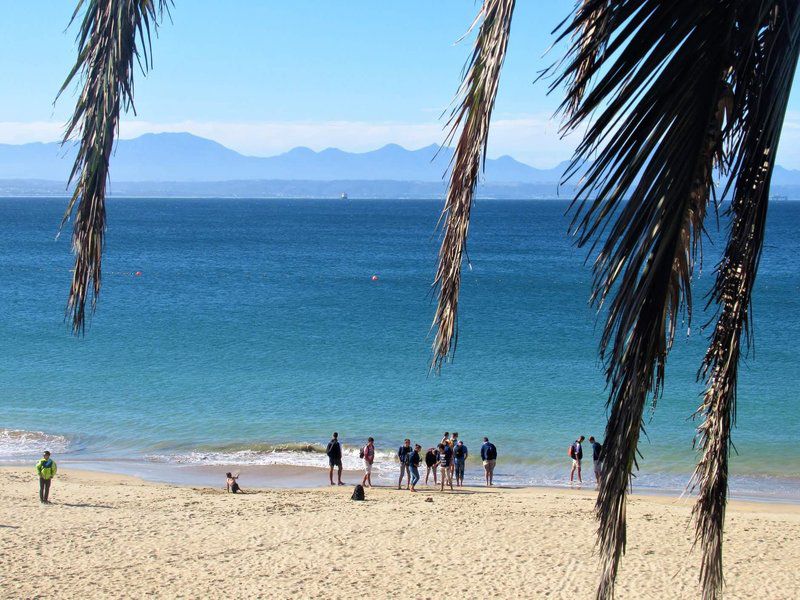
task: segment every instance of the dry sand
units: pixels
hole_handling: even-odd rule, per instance
[[[53,485],[50,507],[38,504],[36,475],[23,469],[1,469],[0,474],[0,596],[4,598],[355,598],[442,598],[593,598],[598,566],[593,547],[592,493],[542,489],[504,490],[472,489],[456,494],[423,491],[417,494],[386,489],[368,490],[366,503],[350,501],[351,488],[260,491],[242,496],[226,495],[219,490],[146,483],[133,478],[63,469]],[[785,599],[800,597],[800,511],[796,505],[733,503],[729,507],[725,548],[727,584],[725,598]],[[629,510],[629,547],[618,578],[618,598],[697,598],[698,553],[693,552],[689,501],[654,497],[632,497]]]

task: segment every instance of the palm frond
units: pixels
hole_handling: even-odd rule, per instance
[[[66,312],[70,316],[73,332],[77,334],[85,331],[85,308],[88,295],[92,296],[91,307],[95,309],[101,286],[101,267],[105,230],[105,199],[110,159],[121,111],[133,108],[134,85],[133,81],[134,61],[146,72],[151,65],[150,37],[160,18],[168,8],[169,0],[79,0],[70,23],[75,21],[83,8],[84,12],[77,38],[78,58],[58,93],[59,97],[73,81],[80,79],[82,87],[73,115],[67,124],[63,144],[76,134],[79,138],[78,153],[67,184],[77,179],[75,188],[61,223],[61,228],[74,212],[72,241],[75,263]]]
[[[578,62],[570,68],[566,70],[569,74],[570,80],[567,86],[567,94],[568,102],[563,108],[567,116],[573,115],[578,108],[591,79],[595,73],[598,56],[602,53],[606,46],[609,34],[608,19],[611,4],[610,0],[582,0],[576,20],[582,24],[580,29],[574,33],[573,48],[567,55],[574,55]]]
[[[698,376],[706,380],[706,390],[697,413],[705,418],[698,428],[701,456],[693,476],[693,484],[700,489],[693,511],[695,522],[695,543],[700,545],[703,553],[700,574],[703,600],[714,600],[720,597],[724,581],[722,556],[723,532],[728,485],[728,464],[732,428],[735,423],[738,369],[743,334],[749,340],[751,299],[763,244],[770,184],[778,144],[800,49],[800,10],[797,5],[774,1],[748,4],[739,11],[737,22],[738,48],[748,49],[737,56],[732,69],[737,93],[734,107],[736,137],[731,147],[737,175],[730,210],[731,225],[724,255],[717,267],[717,276],[708,301],[719,306],[719,316]]]
[[[433,345],[432,368],[438,371],[446,359],[455,349],[457,338],[457,315],[461,276],[462,259],[466,245],[473,197],[485,155],[490,120],[498,88],[500,73],[506,51],[515,0],[485,0],[475,22],[481,23],[472,54],[465,70],[465,75],[456,97],[456,103],[448,122],[450,130],[444,145],[449,145],[459,132],[445,205],[440,221],[443,225],[443,234],[434,286],[438,291],[438,303],[433,323],[436,333]]]
[[[604,463],[595,510],[599,521],[598,538],[603,570],[597,598],[612,598],[619,561],[626,547],[626,497],[636,463],[643,413],[649,397],[655,404],[663,385],[666,359],[682,314],[690,323],[692,314],[691,280],[713,181],[713,170],[724,165],[723,141],[727,125],[726,108],[730,95],[730,57],[736,0],[715,3],[714,11],[706,3],[684,0],[623,0],[610,4],[604,16],[607,41],[599,50],[594,43],[573,43],[567,66],[558,81],[586,82],[582,69],[590,60],[594,74],[603,73],[590,88],[572,84],[561,108],[566,107],[566,132],[590,121],[595,110],[600,115],[591,123],[576,152],[571,171],[597,153],[579,189],[572,227],[580,246],[600,247],[594,266],[594,303],[600,308],[610,299],[600,347],[609,386],[609,414],[604,445]],[[592,11],[580,10],[562,34],[591,31]]]

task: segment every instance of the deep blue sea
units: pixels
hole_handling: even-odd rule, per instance
[[[349,447],[348,464],[357,465],[356,447],[369,435],[376,437],[385,470],[392,469],[390,453],[407,436],[427,447],[439,441],[443,430],[458,431],[475,455],[485,434],[499,447],[499,483],[563,485],[568,470],[567,445],[580,434],[603,437],[606,393],[602,368],[596,357],[601,321],[588,303],[592,263],[567,234],[566,201],[479,201],[474,209],[469,250],[471,269],[465,267],[460,308],[460,337],[455,359],[439,376],[430,375],[431,286],[438,246],[435,230],[440,201],[239,200],[229,199],[116,199],[109,201],[103,288],[97,311],[84,338],[73,338],[63,317],[72,264],[68,231],[54,239],[65,199],[0,199],[0,461],[28,460],[48,445],[61,460],[124,459],[159,464],[325,464],[319,448],[336,429]],[[796,440],[800,432],[798,346],[800,342],[800,204],[773,204],[755,298],[755,347],[741,370],[732,489],[735,495],[800,499],[800,463]],[[703,387],[694,380],[705,346],[707,317],[700,310],[722,245],[713,225],[696,283],[696,312],[690,334],[685,326],[670,357],[666,390],[648,421],[635,488],[682,490],[693,468],[694,413]]]

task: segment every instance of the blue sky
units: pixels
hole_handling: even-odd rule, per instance
[[[441,112],[448,107],[459,82],[461,69],[471,49],[471,39],[453,44],[465,33],[480,5],[470,0],[438,0],[391,2],[300,0],[242,0],[224,3],[207,0],[175,0],[171,22],[165,22],[154,42],[155,69],[145,78],[136,79],[137,114],[124,117],[122,138],[152,131],[187,131],[214,139],[245,154],[272,155],[302,144],[319,150],[333,145],[351,151],[370,150],[391,142],[413,148],[443,141]],[[0,32],[0,70],[4,75],[0,98],[0,144],[56,140],[75,97],[69,92],[53,106],[54,97],[74,58],[74,27],[64,33],[75,2],[65,0],[31,0],[4,4]],[[547,97],[545,83],[532,84],[537,72],[558,57],[558,50],[543,56],[553,40],[550,32],[573,8],[573,0],[518,2],[490,138],[489,156],[508,154],[535,166],[549,167],[569,157],[576,139],[559,140],[556,121],[550,120],[559,96]],[[794,96],[778,161],[787,166],[800,169],[800,110],[797,92]]]

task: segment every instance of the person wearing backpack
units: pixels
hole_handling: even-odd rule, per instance
[[[493,473],[495,468],[497,456],[497,450],[494,444],[489,441],[488,437],[484,437],[482,446],[480,452],[485,472],[485,480],[487,486],[493,486]]]
[[[433,474],[434,486],[437,485],[437,464],[439,459],[438,450],[432,447],[427,450],[425,455],[426,475],[425,485],[428,485],[429,477],[432,471]]]
[[[398,489],[402,489],[402,482],[405,475],[407,484],[407,489],[410,489],[411,477],[410,468],[411,456],[413,451],[410,439],[405,439],[403,446],[400,447],[397,454],[400,464],[400,474],[398,484]]]
[[[468,456],[468,450],[466,445],[460,440],[458,440],[454,448],[454,470],[456,481],[456,485],[459,487],[463,487],[463,483],[466,460]]]
[[[333,476],[334,467],[338,467],[338,485],[345,485],[342,481],[342,472],[343,468],[342,463],[342,452],[341,445],[338,439],[338,433],[334,432],[331,439],[326,448],[326,454],[329,458],[329,462],[330,472],[329,470],[330,485],[334,485]]]
[[[45,451],[42,458],[36,464],[36,471],[39,477],[39,492],[40,502],[44,504],[50,504],[49,497],[49,493],[52,480],[57,471],[57,466],[54,460],[52,460],[51,455],[49,451]]]
[[[374,441],[373,437],[369,437],[366,445],[361,450],[359,453],[364,462],[365,474],[362,482],[362,486],[367,486],[372,487],[371,478],[372,468],[375,456]]]
[[[592,448],[592,453],[594,472],[597,487],[599,487],[599,483],[601,475],[602,463],[602,452],[603,448],[601,444],[597,442],[593,436],[589,436],[589,441]]]
[[[568,454],[572,461],[572,468],[570,474],[570,483],[572,483],[576,471],[577,469],[577,476],[579,484],[582,483],[581,472],[581,461],[583,456],[582,447],[582,442],[584,441],[585,437],[581,435],[577,440],[571,444],[568,450]]]

